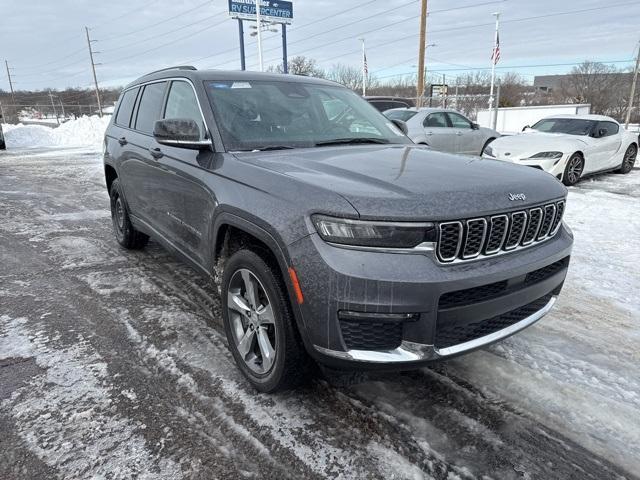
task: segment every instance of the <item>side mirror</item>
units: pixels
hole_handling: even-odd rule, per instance
[[[198,150],[212,147],[212,143],[209,139],[202,140],[199,125],[192,119],[188,119],[180,118],[178,119],[166,119],[156,121],[153,132],[153,136],[159,144],[168,146]]]
[[[391,122],[401,130],[404,135],[407,135],[408,131],[408,129],[407,125],[404,121],[397,119],[392,119]]]
[[[471,129],[474,130],[478,130],[480,127],[478,123],[474,122],[472,122],[471,125]]]

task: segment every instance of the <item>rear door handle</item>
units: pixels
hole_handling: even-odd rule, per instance
[[[126,138],[124,137],[122,137],[118,139],[119,144],[122,146],[126,145],[128,143]]]
[[[162,157],[163,157],[164,154],[162,152],[160,148],[149,148],[149,152],[154,159],[158,159]]]

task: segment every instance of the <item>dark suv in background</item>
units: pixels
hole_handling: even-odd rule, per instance
[[[230,349],[240,369],[259,390],[271,391],[294,384],[303,377],[309,357],[336,369],[372,368],[407,369],[467,352],[515,333],[541,318],[552,307],[565,279],[573,237],[562,221],[566,189],[552,177],[537,170],[501,162],[443,154],[415,145],[402,133],[402,122],[392,123],[356,94],[336,83],[307,77],[241,72],[197,71],[192,67],[179,67],[146,75],[125,88],[106,134],[104,162],[114,228],[118,243],[127,248],[142,248],[150,236],[219,284],[225,327]]]

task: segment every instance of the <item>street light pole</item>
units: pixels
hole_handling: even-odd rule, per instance
[[[262,0],[255,0],[256,6],[256,12],[257,34],[257,43],[259,64],[260,72],[264,71],[263,61],[262,42],[261,22],[260,1]]]

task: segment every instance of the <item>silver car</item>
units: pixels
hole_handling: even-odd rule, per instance
[[[458,112],[449,109],[427,108],[397,108],[384,111],[384,115],[391,120],[400,120],[406,122],[408,129],[407,135],[417,144],[425,144],[437,150],[453,153],[476,155],[481,155],[487,145],[501,135],[495,130],[479,126]]]

